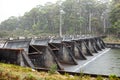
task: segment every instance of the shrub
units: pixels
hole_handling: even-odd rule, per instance
[[[57,70],[57,65],[55,64],[51,66],[49,72],[48,73],[52,74],[56,74],[55,73]]]

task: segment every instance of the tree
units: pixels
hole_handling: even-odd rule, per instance
[[[60,13],[61,9],[64,13],[63,15],[62,13],[62,29],[64,36],[65,34],[70,35],[70,34],[73,35],[73,34],[75,35],[83,33],[84,34],[94,32],[99,32],[94,34],[103,33],[103,19],[101,19],[101,15],[105,20],[108,20],[108,17],[106,17],[107,13],[106,14],[108,4],[101,2],[100,2],[96,0],[66,0],[64,1],[59,1],[55,3],[46,3],[44,6],[40,5],[37,6],[33,8],[28,12],[27,12],[22,16],[16,17],[12,17],[4,21],[0,24],[0,29],[2,30],[6,30],[11,31],[11,34],[17,33],[17,31],[21,34],[15,34],[18,35],[23,35],[23,34],[27,36],[28,35],[37,35],[45,33],[47,34],[58,35],[59,31],[60,21]],[[105,13],[104,15],[102,14]]]
[[[117,3],[117,2],[119,2],[120,0],[114,0],[113,2],[114,2],[114,4],[110,14],[110,20],[112,25],[111,27],[110,30],[112,30],[112,32],[114,35],[119,36],[120,33],[120,27],[119,26],[120,26],[120,3]],[[115,4],[116,3],[116,4]]]
[[[18,19],[15,17],[14,16],[10,17],[10,18],[6,20],[1,23],[0,28],[2,30],[12,31],[16,29],[18,27],[17,23],[18,25]]]
[[[112,24],[113,24],[119,20],[120,18],[120,4],[116,4],[112,10],[111,11],[110,16],[110,20]]]
[[[119,4],[120,2],[120,0],[112,0],[113,5]]]

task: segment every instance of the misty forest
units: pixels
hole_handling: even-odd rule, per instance
[[[27,37],[27,36],[31,37],[38,36],[51,36],[49,35],[59,36],[60,30],[61,27],[62,35],[88,35],[86,34],[95,35],[113,35],[117,37],[120,36],[120,0],[111,0],[113,1],[105,0],[70,0],[60,1],[60,0],[55,3],[47,3],[43,6],[44,5],[38,5],[30,10],[31,11],[27,12],[22,16],[17,17],[13,16],[10,17],[6,20],[1,22],[0,27],[0,38],[11,37],[23,36]]]

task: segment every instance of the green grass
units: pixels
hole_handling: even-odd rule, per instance
[[[9,64],[0,63],[0,80],[120,80],[120,79],[118,79],[115,75],[111,75],[109,79],[105,78],[99,76],[96,78],[93,77],[80,75],[81,76],[74,76],[67,74],[62,75],[58,73],[51,74],[48,72],[49,73],[45,72],[40,72],[30,69],[32,68],[22,67],[18,66]]]

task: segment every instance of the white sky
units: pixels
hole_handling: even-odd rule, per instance
[[[6,19],[7,19],[11,16],[21,16],[26,12],[30,10],[37,5],[42,4],[42,5],[47,2],[52,2],[53,3],[57,1],[58,0],[0,0],[0,22],[5,20]]]

